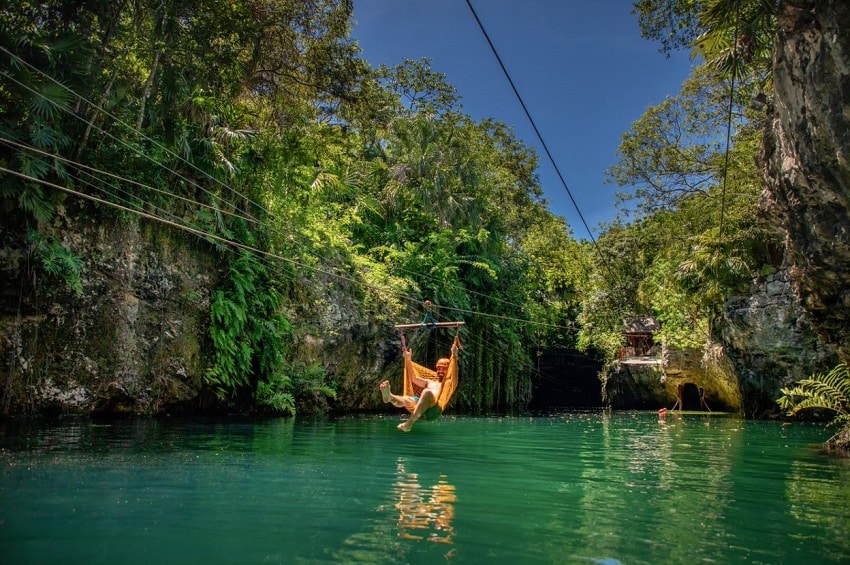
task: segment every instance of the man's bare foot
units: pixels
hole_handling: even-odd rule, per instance
[[[383,402],[386,403],[390,402],[391,393],[390,388],[389,382],[386,380],[380,383],[379,387],[381,391]]]
[[[410,419],[409,419],[404,422],[398,425],[398,429],[405,432],[409,432],[411,427],[412,423]]]

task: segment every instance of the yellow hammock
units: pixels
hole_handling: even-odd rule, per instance
[[[458,381],[458,358],[454,352],[454,348],[460,348],[460,337],[456,334],[452,348],[452,353],[449,359],[449,365],[446,376],[442,384],[437,401],[441,411],[445,410],[457,387]],[[414,375],[422,379],[436,381],[437,379],[436,371],[405,358],[404,371],[404,395],[420,397],[424,388],[415,384],[413,379]],[[431,327],[460,327],[465,322],[439,322],[427,325]],[[420,324],[407,324],[395,326],[399,330],[424,327]],[[405,340],[402,333],[402,346],[406,348]]]

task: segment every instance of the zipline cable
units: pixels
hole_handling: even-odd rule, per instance
[[[284,234],[272,226],[239,209],[238,207],[205,189],[196,182],[171,169],[94,124],[93,120],[89,120],[47,98],[44,94],[34,90],[3,71],[0,74],[67,113],[146,159],[161,167],[215,199],[219,200],[227,206],[231,206],[244,215],[230,213],[230,215],[256,223],[287,238],[289,234]],[[182,157],[172,152],[154,140],[130,126],[110,113],[95,105],[89,100],[21,58],[0,46],[0,50],[8,54],[86,103],[96,110],[111,118],[145,140],[162,149],[168,154],[180,160],[236,195],[246,200],[274,219],[272,214],[260,204],[246,197],[222,181],[215,178]],[[522,306],[511,302],[489,296],[464,287],[459,287],[463,292],[493,300],[523,310]],[[426,275],[399,268],[403,272],[439,282],[436,278]],[[548,325],[555,328],[574,329],[566,326],[556,325]],[[136,182],[129,179],[123,179],[127,182]],[[146,187],[155,191],[161,190],[150,187]],[[171,193],[173,197],[182,198],[172,193]],[[228,212],[212,207],[217,211]]]
[[[105,205],[186,231],[204,239],[206,238],[271,259],[282,261],[299,267],[370,288],[384,293],[391,294],[419,305],[425,306],[426,301],[370,285],[361,281],[330,272],[245,244],[190,226],[149,213],[116,203],[57,184],[0,166],[0,172],[5,172],[32,182],[89,200],[93,202]],[[553,329],[571,329],[569,327],[486,313],[466,309],[441,306],[443,308],[473,316],[506,320],[533,326],[545,327]]]
[[[607,258],[600,248],[579,207],[555,160],[516,86],[481,21],[470,0],[465,1],[490,49],[496,59],[512,90],[535,133],[561,183],[569,197],[605,267],[612,276],[611,268],[608,264]]]

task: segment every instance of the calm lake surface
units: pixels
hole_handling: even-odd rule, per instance
[[[402,416],[355,416],[315,420],[213,421],[201,420],[67,421],[51,424],[13,421],[0,424],[0,563],[485,563],[489,564],[566,563],[636,564],[641,563],[850,563],[850,460],[827,456],[818,447],[830,433],[820,425],[746,421],[729,415],[670,414],[662,425],[654,412],[599,412],[537,417],[478,418],[445,416],[436,422],[419,422],[409,435],[395,430]]]

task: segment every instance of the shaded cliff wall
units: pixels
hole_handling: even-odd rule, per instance
[[[827,372],[838,363],[837,349],[823,342],[813,328],[809,315],[803,308],[794,291],[790,272],[785,268],[754,281],[747,296],[732,297],[726,302],[719,325],[724,351],[733,364],[739,380],[743,398],[745,414],[754,418],[780,414],[775,400],[781,395],[780,389],[809,376],[814,372]]]
[[[82,294],[78,295],[59,277],[48,275],[31,252],[25,221],[13,203],[0,200],[0,400],[0,415],[58,413],[156,414],[217,409],[220,405],[202,379],[214,356],[208,336],[210,295],[220,281],[227,258],[193,235],[130,215],[116,216],[91,207],[60,209],[52,225],[42,225],[39,230],[81,259]],[[364,296],[362,287],[318,272],[301,273],[301,279],[291,283],[285,314],[293,324],[290,347],[291,363],[324,371],[337,390],[337,399],[298,397],[299,409],[374,409],[382,407],[377,383],[386,378],[401,383],[400,343],[392,321],[400,316],[387,301],[378,296]]]
[[[209,292],[215,282],[215,260],[194,237],[128,216],[120,218],[90,210],[81,214],[58,213],[53,226],[42,226],[40,232],[55,239],[82,260],[82,293],[78,296],[61,280],[46,274],[35,259],[27,254],[26,229],[15,216],[14,209],[7,207],[2,215],[2,303],[0,313],[0,394],[2,413],[85,412],[156,413],[191,400],[198,394],[205,365],[204,352],[208,320]]]
[[[779,3],[773,77],[775,90],[769,125],[765,133],[761,165],[767,185],[762,197],[761,208],[771,224],[783,229],[789,251],[793,282],[802,305],[810,316],[810,323],[825,340],[838,348],[839,357],[850,363],[850,341],[846,335],[850,323],[850,32],[850,3],[845,0],[787,0]]]
[[[374,410],[386,407],[382,402],[378,386],[382,380],[389,379],[395,391],[400,389],[402,378],[401,342],[393,325],[401,315],[396,312],[391,300],[378,296],[375,289],[366,288],[355,285],[349,280],[341,279],[320,271],[310,275],[309,283],[301,286],[303,292],[292,299],[285,313],[293,323],[293,357],[307,365],[315,364],[322,368],[336,387],[336,399],[328,401],[328,409],[342,411],[355,410]]]
[[[573,349],[549,349],[541,352],[538,356],[532,379],[533,387],[529,409],[542,411],[557,408],[590,408],[602,406],[599,374],[603,368],[603,362],[600,354],[593,352],[583,352]]]

